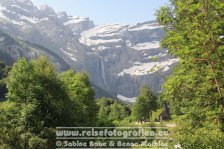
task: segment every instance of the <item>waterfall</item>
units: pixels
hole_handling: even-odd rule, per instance
[[[101,68],[102,66],[101,71],[101,72],[103,80],[105,86],[107,87],[107,84],[105,74],[105,69],[103,59],[100,55],[101,63]]]

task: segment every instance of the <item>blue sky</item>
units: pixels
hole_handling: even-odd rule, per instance
[[[155,18],[154,14],[156,9],[163,5],[168,4],[168,0],[31,0],[36,4],[43,3],[47,4],[52,7],[57,11],[66,11],[69,15],[78,16],[83,16],[88,17],[96,23],[94,24],[116,23],[130,24],[134,24],[150,20],[154,20]]]

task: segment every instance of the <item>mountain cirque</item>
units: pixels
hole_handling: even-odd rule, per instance
[[[44,52],[45,54],[50,55],[57,65],[58,69],[62,70],[62,65],[65,63],[77,71],[85,71],[89,73],[90,79],[95,85],[113,94],[119,98],[126,101],[133,102],[138,93],[140,87],[144,84],[149,85],[154,92],[160,92],[165,78],[171,74],[172,67],[176,64],[178,60],[169,55],[167,50],[161,49],[159,44],[164,35],[163,28],[154,21],[150,21],[133,25],[114,24],[94,25],[94,22],[85,17],[77,17],[69,16],[64,12],[56,13],[53,9],[46,5],[35,6],[30,0],[0,0],[0,26],[1,30],[9,35],[17,41],[25,41],[21,43],[29,43],[35,45],[39,45],[49,50],[49,52]],[[18,56],[11,54],[11,58],[16,59]],[[10,54],[10,52],[5,50],[0,52]],[[32,53],[31,55],[25,55],[25,57],[32,57]],[[32,48],[37,50],[35,51],[41,51],[34,47]]]

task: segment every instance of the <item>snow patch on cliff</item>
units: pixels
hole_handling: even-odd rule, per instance
[[[116,24],[108,24],[106,25],[100,25],[96,26],[93,28],[88,30],[81,33],[81,37],[79,41],[84,44],[88,46],[91,46],[103,44],[114,44],[122,42],[122,40],[123,39],[119,38],[120,31],[126,27],[126,25]]]
[[[131,26],[129,27],[128,31],[134,31],[149,30],[162,28],[162,26],[158,26],[158,23],[149,23],[151,24],[146,24]]]
[[[167,59],[169,60],[159,62],[155,62],[143,63],[135,65],[127,69],[125,69],[121,72],[116,75],[121,76],[125,75],[123,74],[136,75],[138,76],[142,75],[151,74],[163,68],[165,69],[162,71],[167,71],[169,67],[167,66],[169,66],[179,61],[177,60],[179,59]]]
[[[158,41],[154,41],[150,42],[141,43],[134,45],[130,46],[130,48],[132,48],[136,50],[140,50],[138,51],[143,50],[155,49],[160,48],[160,42]]]
[[[118,99],[129,102],[135,102],[136,101],[137,97],[133,97],[129,98],[119,94],[117,96]]]
[[[84,22],[89,20],[89,18],[85,17],[81,17],[77,16],[75,17],[71,17],[68,21],[64,23],[65,27],[67,25],[79,23]]]

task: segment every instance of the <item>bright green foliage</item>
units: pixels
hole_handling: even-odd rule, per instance
[[[0,144],[7,145],[13,148],[23,149],[30,148],[55,148],[55,127],[60,126],[66,127],[67,126],[78,126],[80,121],[77,117],[76,112],[83,111],[90,113],[90,110],[94,109],[93,98],[94,100],[94,93],[88,82],[88,77],[84,75],[77,75],[73,76],[76,82],[70,86],[63,81],[59,79],[58,75],[53,65],[48,62],[47,58],[42,56],[36,60],[32,60],[29,62],[23,58],[19,59],[13,66],[6,81],[8,90],[7,96],[8,100],[0,105],[1,115],[0,117],[1,121],[0,133],[5,135],[0,135]],[[81,116],[86,116],[88,122],[84,121],[80,124],[89,124],[94,117],[94,110],[90,115],[78,115]],[[78,98],[80,101],[80,106],[77,101],[73,101]],[[73,89],[78,92],[72,94]],[[89,102],[85,101],[85,97],[89,100]],[[92,116],[88,120],[88,116]],[[74,85],[74,88],[70,87]],[[83,89],[79,89],[80,86]]]
[[[110,106],[111,111],[109,117],[111,120],[118,120],[119,121],[123,119],[127,116],[127,112],[125,111],[125,107],[117,102],[115,101],[113,105]]]
[[[22,148],[22,143],[21,145],[22,140],[20,136],[21,135],[20,131],[24,129],[22,126],[22,120],[20,119],[21,115],[21,107],[18,106],[13,102],[6,101],[6,102],[1,103],[0,106],[1,113],[0,120],[1,127],[0,128],[1,135],[0,136],[0,148],[4,148],[8,149],[12,147]]]
[[[76,73],[72,70],[68,70],[70,71],[63,72],[60,76],[60,80],[61,79],[68,93],[70,98],[75,104],[76,105],[72,105],[77,107],[76,109],[74,106],[74,113],[79,113],[74,115],[76,116],[76,125],[74,126],[95,126],[97,121],[97,107],[95,101],[95,93],[93,89],[90,84],[90,82],[86,73]]]
[[[100,99],[98,99],[97,103],[99,107],[98,120],[98,125],[101,126],[113,126],[113,123],[111,122],[120,121],[122,120],[129,115],[128,111],[128,107],[112,99],[102,98]]]
[[[160,116],[160,115],[164,110],[164,108],[159,108],[161,109],[158,109],[154,112],[152,114],[151,119],[154,123],[154,121],[159,121],[160,119],[159,120]]]
[[[140,93],[137,99],[132,108],[132,114],[135,120],[142,121],[140,122],[148,120],[151,116],[153,111],[155,111],[157,107],[157,99],[150,90],[148,86],[143,86],[140,91]]]
[[[166,32],[166,36],[162,42],[163,47],[169,49],[169,52],[180,59],[179,63],[175,70],[173,75],[167,80],[164,86],[163,98],[171,103],[172,110],[173,114],[182,115],[178,117],[179,127],[175,136],[177,141],[181,142],[182,147],[187,148],[221,148],[224,144],[220,142],[223,138],[224,126],[224,44],[224,37],[223,39],[224,31],[223,21],[224,15],[224,5],[223,0],[171,0],[171,6],[167,7],[163,7],[156,13],[158,21],[161,25],[163,25]]]
[[[28,127],[30,127],[29,125],[34,126],[37,132],[39,127],[54,127],[62,125],[71,125],[69,121],[65,116],[67,114],[69,105],[69,97],[66,92],[61,82],[57,77],[57,73],[56,73],[53,65],[49,63],[45,57],[41,57],[36,60],[29,62],[27,60],[23,59],[18,60],[18,62],[14,64],[12,69],[9,73],[9,76],[7,80],[8,95],[7,96],[9,100],[14,102],[25,106],[26,112],[30,115],[25,115],[28,121]]]
[[[109,119],[110,109],[110,105],[114,104],[113,103],[113,100],[112,99],[102,98],[97,100],[97,105],[99,106],[98,119],[98,125],[104,127],[110,127],[114,126],[112,122],[113,121]]]

